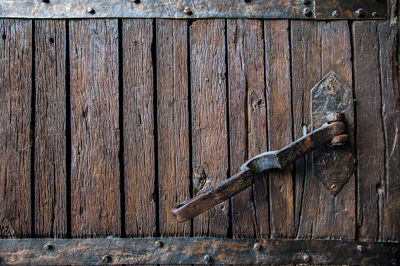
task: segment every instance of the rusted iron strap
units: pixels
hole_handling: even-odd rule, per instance
[[[0,17],[17,18],[112,18],[120,17],[125,18],[238,18],[260,18],[264,19],[273,18],[314,19],[341,19],[386,18],[387,1],[365,0],[343,0],[339,1],[321,0],[294,1],[280,0],[234,0],[230,1],[212,0],[112,0],[83,0],[79,1],[73,0],[1,0],[0,5]],[[356,14],[359,9],[364,10],[360,16]]]
[[[148,238],[140,239],[136,238],[128,239],[108,238],[105,239],[0,239],[0,264],[51,264],[56,265],[79,264],[167,264],[295,264],[308,263],[312,264],[391,265],[400,262],[400,243],[364,243],[328,240],[266,240],[203,238]]]

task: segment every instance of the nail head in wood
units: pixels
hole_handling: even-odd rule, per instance
[[[209,263],[213,260],[212,259],[210,255],[205,255],[203,259],[205,261],[203,262]]]
[[[185,14],[190,15],[192,14],[192,12],[190,8],[189,7],[185,7],[184,12]]]
[[[306,16],[311,16],[312,12],[310,8],[304,8],[303,11],[303,15]]]
[[[87,10],[88,13],[91,14],[95,14],[95,10],[91,7],[88,7]]]
[[[311,260],[311,258],[309,254],[305,253],[303,255],[303,260],[306,262],[310,262]]]
[[[332,17],[338,17],[339,15],[339,11],[337,10],[333,10],[332,13]]]
[[[155,246],[159,248],[163,246],[163,242],[159,241],[156,241],[155,244]]]
[[[365,247],[362,245],[357,245],[357,248],[358,252],[363,253],[365,252]]]
[[[107,263],[111,262],[112,258],[110,255],[104,255],[101,259],[101,260],[103,263]]]
[[[355,13],[356,17],[359,18],[363,17],[364,13],[364,10],[361,8],[360,8],[356,10]]]
[[[253,247],[253,249],[257,251],[261,250],[261,244],[259,243],[255,243]]]
[[[48,251],[53,250],[54,246],[53,248],[53,245],[49,244],[46,244],[44,247],[44,249]]]

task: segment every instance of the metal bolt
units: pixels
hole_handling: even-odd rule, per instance
[[[364,253],[365,251],[365,247],[362,245],[357,245],[357,249],[360,253]]]
[[[204,262],[209,263],[213,260],[212,259],[210,255],[205,255],[203,258]]]
[[[334,12],[333,10],[331,15],[334,17],[338,17],[339,15],[339,11],[338,10],[334,10]]]
[[[133,0],[133,2],[137,4],[140,3],[140,0]]]
[[[156,241],[155,244],[155,246],[159,248],[163,246],[163,242],[159,241]]]
[[[91,14],[95,14],[95,10],[91,7],[88,7],[87,10],[87,12]]]
[[[251,0],[244,0],[245,3],[247,3],[251,2]]]
[[[49,0],[40,0],[44,3],[49,3]]]
[[[192,12],[190,8],[189,7],[185,7],[184,12],[185,14],[190,15],[192,14]]]
[[[302,0],[302,3],[306,5],[310,4],[310,0]]]
[[[53,249],[53,245],[49,244],[45,244],[47,245],[44,245],[44,249],[47,250],[52,250]]]
[[[101,259],[101,260],[103,263],[107,263],[111,262],[112,258],[110,255],[104,255]]]
[[[356,17],[360,18],[361,17],[364,15],[364,10],[361,8],[359,8],[359,9],[355,11],[355,13]]]
[[[371,16],[372,14],[372,17],[377,17],[378,15],[378,13],[376,12],[372,12]]]
[[[306,253],[304,253],[303,256],[303,260],[306,262],[310,262],[311,261],[311,257]]]
[[[261,248],[261,244],[257,243],[255,243],[253,247],[254,250],[259,251]]]
[[[304,8],[303,11],[303,15],[308,16],[309,16],[313,13],[312,12],[310,8]]]

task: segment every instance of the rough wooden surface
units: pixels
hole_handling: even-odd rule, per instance
[[[126,234],[129,236],[150,236],[156,234],[156,203],[157,197],[155,189],[155,176],[154,133],[155,126],[153,109],[154,95],[152,49],[153,33],[153,24],[152,20],[122,20],[123,72],[123,107],[124,153],[125,177],[125,197],[126,207],[125,218]]]
[[[356,116],[357,126],[356,130],[357,148],[358,201],[358,216],[357,221],[358,235],[361,240],[370,240],[374,241],[378,240],[379,228],[379,213],[384,187],[383,181],[385,176],[385,148],[383,127],[381,112],[382,106],[381,97],[379,67],[379,46],[377,21],[361,23],[357,22],[353,24],[353,31],[355,58],[354,64],[355,68],[355,80],[354,84],[356,103]]]
[[[227,20],[227,27],[228,62],[229,110],[230,154],[230,171],[232,175],[240,171],[240,166],[252,157],[267,150],[266,135],[266,112],[264,78],[264,54],[262,21],[250,20]],[[269,231],[268,206],[268,181],[266,175],[260,175],[255,181],[255,185],[238,194],[232,198],[232,228],[234,237],[266,237]]]
[[[118,25],[117,20],[72,20],[70,24],[69,33],[70,37],[71,109],[72,158],[71,167],[71,219],[73,236],[80,237],[119,235],[121,228],[119,172],[119,165],[118,156],[120,139],[118,113],[119,106],[118,97]]]
[[[334,22],[307,22],[293,21],[291,29],[292,33],[291,39],[292,43],[292,98],[295,139],[301,135],[305,127],[310,128],[310,89],[326,74],[332,70],[336,72],[350,84],[352,80],[351,45],[350,34],[348,23],[344,21]],[[353,175],[342,190],[333,198],[318,179],[312,172],[310,162],[311,158],[307,157],[307,163],[296,163],[296,187],[295,191],[296,205],[296,215],[298,219],[298,228],[297,235],[301,238],[324,238],[353,239],[355,235],[355,181]]]
[[[31,81],[32,65],[32,22],[23,20],[12,20],[0,19],[0,32],[1,36],[0,43],[0,237],[8,237],[15,236],[25,237],[31,235],[31,146],[32,142],[31,135],[31,105],[32,85]]]
[[[268,150],[274,150],[279,149],[287,145],[293,141],[292,130],[291,86],[290,59],[289,22],[285,20],[278,20],[276,21],[265,21],[265,44],[266,90],[268,125]],[[270,236],[273,238],[292,238],[295,234],[294,197],[293,188],[292,167],[288,167],[281,171],[271,171],[269,175],[270,190],[269,188],[270,198],[271,232]]]
[[[193,196],[219,183],[228,177],[228,143],[226,90],[225,37],[225,20],[201,20],[193,22],[190,28],[190,38],[191,78],[192,126],[193,152],[192,156],[193,164]],[[217,236],[221,237],[226,236],[229,224],[228,208],[228,200],[194,219],[194,235]]]
[[[398,62],[397,63],[398,50],[396,49],[398,40],[398,28],[387,22],[383,22],[378,24],[379,40],[380,73],[382,96],[382,114],[385,139],[385,169],[384,192],[382,202],[384,208],[383,211],[382,231],[379,238],[380,241],[400,241],[400,225],[398,221],[400,210],[400,142],[400,95],[398,74],[396,70]]]
[[[66,188],[67,184],[66,171],[66,82],[66,22],[59,20],[40,20],[35,22],[35,76],[36,88],[35,165],[35,236],[51,236],[64,237],[67,232],[67,207]]]
[[[176,218],[172,215],[171,207],[174,206],[190,197],[190,155],[189,122],[190,118],[189,113],[188,62],[188,40],[187,36],[188,26],[188,21],[166,20],[157,20],[157,39],[156,43],[157,47],[157,95],[158,149],[158,172],[160,203],[160,232],[162,236],[188,236],[190,233],[190,223],[178,224]]]

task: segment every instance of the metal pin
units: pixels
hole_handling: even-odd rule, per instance
[[[189,7],[185,7],[184,12],[185,14],[190,15],[192,14],[192,12],[190,8]]]
[[[308,16],[309,16],[313,13],[312,12],[310,8],[304,8],[303,11],[303,15]]]
[[[163,242],[159,241],[156,241],[155,244],[155,246],[159,248],[163,246]]]
[[[261,244],[257,243],[255,243],[253,247],[254,250],[259,251],[261,248]]]
[[[92,7],[88,7],[87,10],[88,13],[93,14],[95,13],[95,11]]]
[[[44,3],[49,3],[49,0],[40,0]]]
[[[338,17],[339,15],[339,11],[338,10],[334,10],[334,12],[333,10],[331,15],[334,17]]]
[[[213,260],[212,259],[210,255],[205,255],[203,258],[204,262],[209,263]]]

